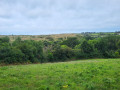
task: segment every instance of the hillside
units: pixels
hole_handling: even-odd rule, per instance
[[[8,36],[10,39],[10,41],[15,41],[15,39],[19,37],[23,40],[37,40],[35,41],[44,40],[48,40],[52,39],[57,40],[63,38],[63,39],[67,39],[69,37],[74,37],[77,35],[75,34],[55,34],[51,35],[0,35],[0,37],[3,37]]]
[[[120,90],[120,84],[119,86],[120,80],[120,59],[92,59],[90,60],[74,61],[68,62],[54,63],[36,64],[26,65],[22,65],[8,66],[0,67],[0,90]]]
[[[9,40],[13,42],[14,41],[19,37],[23,40],[33,40],[37,41],[42,40],[49,40],[47,41],[56,40],[62,40],[60,39],[64,40],[70,37],[80,37],[85,35],[89,35],[93,37],[102,37],[108,35],[113,35],[116,33],[114,32],[105,32],[107,33],[103,32],[97,32],[99,33],[95,32],[88,32],[84,33],[72,33],[58,34],[42,35],[0,35],[0,39],[2,37],[6,37],[7,36],[11,39]]]

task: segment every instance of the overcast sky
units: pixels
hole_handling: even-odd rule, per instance
[[[46,34],[73,33],[88,32],[92,32],[96,31],[99,32],[116,31],[120,30],[120,0],[0,0],[0,35],[5,34],[27,34],[25,35],[32,34]]]

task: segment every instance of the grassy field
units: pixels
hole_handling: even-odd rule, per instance
[[[0,90],[120,90],[120,59],[91,59],[89,60],[82,60],[66,62],[54,63],[38,64],[22,65],[6,66],[0,67]]]
[[[11,42],[15,41],[19,36],[21,39],[22,40],[35,40],[36,41],[45,40],[49,41],[52,37],[53,40],[58,40],[62,39],[65,40],[70,37],[79,37],[77,38],[84,36],[84,34],[78,33],[67,33],[63,34],[57,34],[43,35],[0,35],[0,38],[8,36],[9,37]],[[101,33],[89,33],[90,36],[95,37],[101,36],[102,37],[109,35],[113,35],[115,34],[111,32],[107,33],[103,32],[105,33],[99,34]]]
[[[37,41],[42,40],[49,40],[49,38],[54,38],[52,39],[57,40],[61,38],[65,40],[66,39],[69,37],[76,37],[76,34],[53,34],[49,35],[0,35],[0,38],[7,36],[9,37],[11,42],[15,41],[19,36],[21,39],[22,40],[33,40]]]

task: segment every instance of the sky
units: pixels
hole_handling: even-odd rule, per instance
[[[91,32],[109,32],[120,31],[120,0],[0,0],[0,35],[12,35],[10,34],[19,35],[32,35],[51,34],[72,33]]]

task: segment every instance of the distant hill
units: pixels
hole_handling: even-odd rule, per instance
[[[23,40],[37,40],[35,41],[44,40],[50,40],[55,39],[53,40],[62,39],[67,39],[69,37],[74,37],[77,35],[75,34],[53,34],[51,35],[0,35],[0,37],[3,37],[8,36],[10,39],[10,41],[14,41],[15,39],[19,37]]]
[[[108,35],[112,35],[116,33],[117,32],[85,32],[81,33],[73,33],[59,34],[43,35],[0,35],[0,37],[3,37],[8,36],[9,37],[11,42],[12,42],[17,38],[19,37],[23,40],[37,40],[35,41],[44,40],[50,40],[48,41],[57,40],[62,40],[66,39],[70,37],[78,37],[86,35],[89,35],[93,37],[104,36]]]

